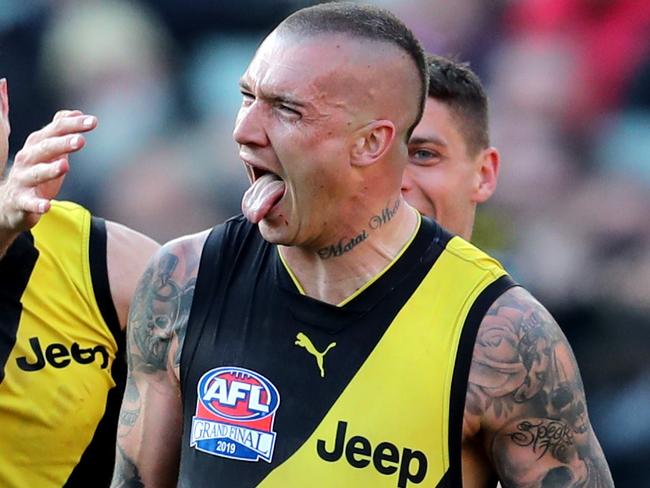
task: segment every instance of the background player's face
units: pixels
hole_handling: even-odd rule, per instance
[[[2,79],[0,82],[0,175],[5,167],[8,155],[8,140],[10,131],[9,118],[9,103],[6,79]]]
[[[351,185],[349,153],[353,144],[353,133],[362,123],[354,104],[357,94],[354,57],[359,55],[339,36],[322,36],[300,40],[272,33],[262,44],[241,80],[243,99],[233,134],[240,147],[240,155],[252,184],[264,173],[272,172],[285,183],[284,193],[260,222],[258,227],[266,241],[287,245],[317,246],[330,244],[331,236],[339,233],[345,219],[345,202],[350,201]]]
[[[414,131],[409,142],[409,162],[404,173],[402,185],[402,192],[407,201],[425,215],[433,218],[445,228],[469,240],[474,221],[476,204],[485,199],[481,189],[482,177],[481,170],[486,156],[485,151],[480,151],[475,157],[469,154],[465,140],[459,128],[459,120],[455,118],[447,105],[429,96],[422,119]]]

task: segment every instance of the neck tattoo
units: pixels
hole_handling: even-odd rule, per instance
[[[338,257],[349,252],[364,241],[368,239],[369,233],[380,228],[387,223],[392,220],[397,213],[400,206],[401,199],[397,199],[392,206],[388,205],[378,214],[372,216],[369,220],[368,225],[368,229],[363,229],[352,238],[345,237],[340,239],[337,243],[318,249],[317,253],[321,259],[328,259],[334,257]]]

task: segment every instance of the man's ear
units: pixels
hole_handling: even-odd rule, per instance
[[[472,196],[472,201],[477,204],[487,201],[492,195],[496,188],[500,165],[500,155],[496,148],[490,147],[481,151],[477,165],[477,185]]]
[[[375,120],[360,129],[355,133],[350,153],[350,159],[352,164],[358,166],[367,166],[372,164],[383,157],[392,145],[395,135],[395,127],[392,121],[386,120]]]
[[[8,90],[8,86],[6,78],[2,78],[0,81],[0,119],[2,123],[7,125],[7,133],[9,130],[9,105]]]

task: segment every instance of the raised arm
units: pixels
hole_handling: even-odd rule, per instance
[[[141,278],[130,309],[127,332],[128,375],[126,389],[119,420],[115,470],[112,483],[113,487],[152,487],[159,488],[176,486],[182,425],[182,406],[180,393],[179,368],[181,350],[193,297],[201,251],[207,232],[170,242],[159,250]]]
[[[59,192],[65,175],[69,169],[68,155],[81,149],[85,143],[82,133],[92,130],[97,126],[97,120],[94,116],[86,115],[79,111],[66,111],[59,111],[54,117],[52,122],[28,137],[23,148],[17,153],[12,167],[6,179],[0,183],[0,258],[4,255],[11,244],[20,233],[33,227],[44,213],[50,209],[50,202]],[[0,161],[0,169],[4,167],[4,161]]]
[[[480,439],[489,460],[504,487],[575,487],[606,488],[614,486],[605,458],[589,420],[584,390],[574,355],[563,333],[548,311],[525,290],[518,287],[505,292],[490,308],[480,327],[474,350],[469,379],[464,418],[464,436]]]

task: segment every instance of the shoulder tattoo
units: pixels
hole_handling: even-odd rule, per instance
[[[579,486],[608,487],[613,486],[605,460],[588,418],[584,389],[573,353],[564,335],[548,311],[522,288],[513,288],[500,297],[492,306],[484,318],[478,333],[473,355],[465,407],[465,416],[481,417],[481,425],[487,425],[486,440],[488,453],[506,486]],[[528,485],[532,480],[541,484]]]
[[[178,366],[196,282],[196,268],[198,257],[192,255],[188,252],[181,256],[163,249],[158,258],[147,270],[141,280],[134,298],[129,319],[129,347],[131,367],[141,371],[151,373],[166,369],[168,365],[169,353],[173,338],[178,340],[173,366]]]

